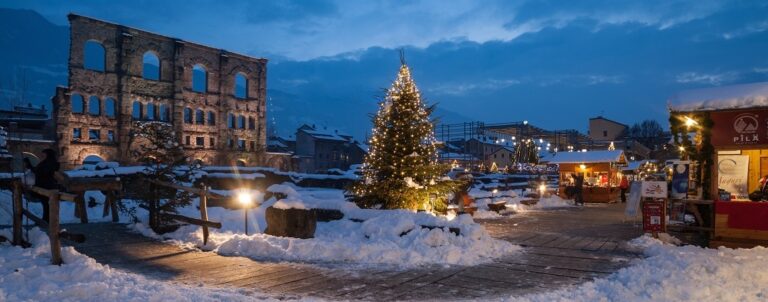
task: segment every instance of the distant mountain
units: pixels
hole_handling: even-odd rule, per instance
[[[50,22],[36,12],[28,10],[0,9],[0,75],[0,107],[7,108],[16,103],[30,103],[38,105],[46,104],[50,106],[49,99],[54,94],[56,85],[67,85],[67,70],[66,66],[69,47],[68,28],[64,26],[58,26]]]

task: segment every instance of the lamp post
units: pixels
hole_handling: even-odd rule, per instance
[[[238,197],[239,202],[243,205],[244,211],[244,218],[245,234],[248,235],[248,216],[247,211],[252,201],[252,196],[249,192],[244,189],[239,192]]]

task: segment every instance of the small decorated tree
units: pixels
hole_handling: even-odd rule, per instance
[[[130,148],[132,156],[142,162],[145,167],[143,176],[150,180],[159,181],[176,184],[188,184],[194,182],[195,173],[200,169],[200,162],[191,162],[184,152],[183,146],[179,143],[175,132],[170,124],[163,122],[136,122],[130,137]],[[150,182],[141,182],[148,188],[136,193],[142,206],[149,211],[149,223],[153,230],[163,232],[171,225],[171,221],[163,217],[162,212],[176,213],[176,208],[191,204],[193,196],[188,192],[162,187]]]
[[[370,147],[363,166],[363,175],[359,181],[353,184],[351,190],[354,195],[353,199],[362,207],[379,207],[387,209],[427,209],[431,207],[439,209],[445,206],[444,196],[456,188],[457,183],[440,179],[442,175],[450,167],[438,164],[436,142],[433,131],[433,121],[429,118],[435,106],[427,106],[423,103],[419,92],[403,59],[396,79],[379,105],[379,110],[373,118],[373,132],[369,142]]]

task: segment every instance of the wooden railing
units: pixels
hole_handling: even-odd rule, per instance
[[[206,245],[209,237],[209,227],[220,229],[223,225],[219,222],[208,221],[207,204],[208,198],[228,198],[225,196],[209,192],[209,188],[202,184],[202,189],[198,188],[184,186],[177,184],[145,178],[148,183],[183,191],[198,195],[200,198],[199,211],[200,209],[200,219],[180,215],[173,213],[157,213],[157,214],[166,218],[187,223],[201,226],[203,230],[203,244]]]
[[[51,263],[55,265],[62,264],[60,239],[66,239],[78,242],[82,242],[86,239],[83,235],[64,232],[60,231],[60,202],[63,201],[75,202],[76,195],[42,188],[34,186],[29,186],[25,187],[19,180],[13,182],[13,216],[12,220],[13,228],[13,233],[12,244],[27,247],[31,245],[27,242],[25,242],[22,236],[22,220],[24,216],[33,221],[41,228],[47,229],[50,241],[51,255]],[[48,211],[49,221],[44,220],[23,207],[23,194],[24,190],[35,193],[47,198],[49,207]]]

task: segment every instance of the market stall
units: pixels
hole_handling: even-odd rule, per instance
[[[619,198],[620,190],[618,187],[622,176],[620,169],[627,164],[623,151],[619,150],[610,150],[606,151],[564,152],[558,153],[548,159],[547,164],[556,164],[559,166],[560,180],[558,195],[563,196],[568,196],[568,193],[573,191],[575,182],[573,175],[579,175],[584,177],[583,197],[585,202],[611,202],[615,201]]]
[[[698,174],[694,179],[704,200],[714,200],[714,231],[709,246],[751,247],[758,245],[768,246],[768,196],[764,187],[764,177],[768,175],[768,82],[694,90],[681,92],[670,100],[670,122],[673,138],[681,154],[681,158],[699,164],[692,172]]]

